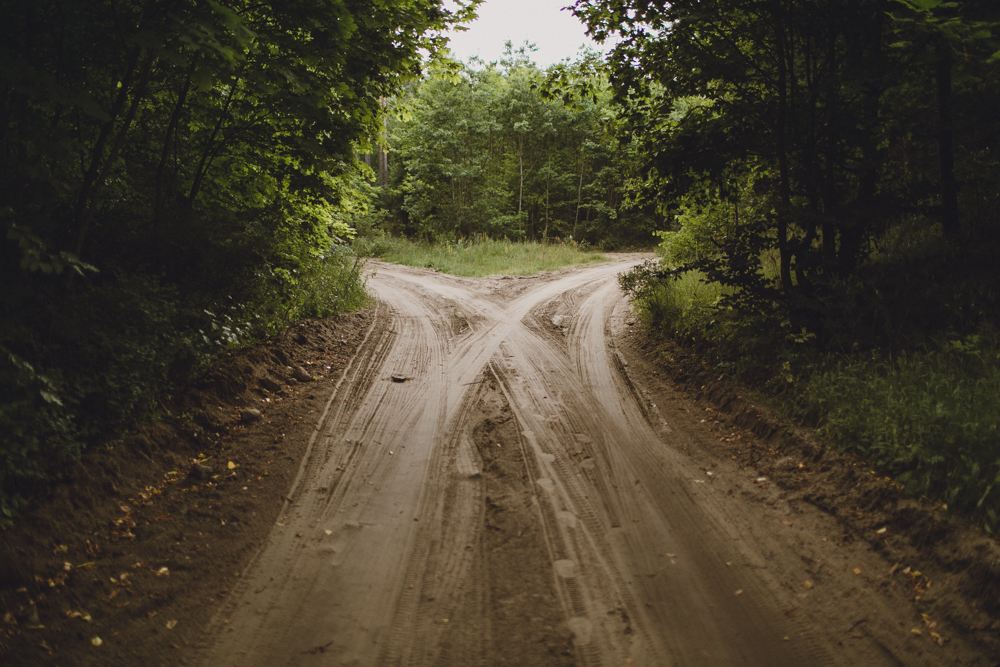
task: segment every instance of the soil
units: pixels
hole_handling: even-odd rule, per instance
[[[273,340],[225,359],[205,384],[179,393],[164,406],[170,417],[139,429],[114,447],[90,452],[0,540],[0,661],[5,665],[613,665],[1000,665],[1000,545],[939,505],[904,497],[896,483],[873,474],[861,460],[832,451],[810,431],[783,423],[768,406],[668,341],[651,340],[636,322],[616,286],[615,275],[642,257],[625,254],[606,264],[521,278],[468,279],[377,263],[370,283],[382,304],[371,311],[297,325]]]

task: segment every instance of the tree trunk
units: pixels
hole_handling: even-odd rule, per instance
[[[550,153],[548,167],[546,173],[546,187],[545,210],[545,220],[543,230],[543,244],[547,239],[547,235],[549,223],[550,199],[550,189],[551,167],[551,155]]]
[[[77,238],[74,251],[77,257],[82,257],[82,250],[86,234],[100,203],[104,185],[122,147],[135,117],[140,102],[144,95],[150,77],[154,56],[150,53],[143,64],[139,79],[132,93],[131,103],[113,144],[100,172],[93,182],[93,188],[84,211],[81,211],[82,217],[78,219],[78,225]],[[70,281],[74,273],[70,272]]]
[[[230,93],[207,142],[198,165],[187,200],[188,208],[192,207],[196,198],[199,193],[205,176],[214,158],[215,140],[228,115],[241,79],[238,75],[232,85]]]
[[[580,172],[578,184],[578,197],[573,230],[573,237],[577,237],[577,230],[579,221],[582,202],[582,186],[584,174],[584,163],[583,154],[581,151],[580,162]]]
[[[941,187],[941,220],[946,239],[953,240],[959,236],[959,224],[958,191],[954,168],[952,89],[952,56],[950,46],[945,39],[939,38],[936,45],[937,57],[938,117],[938,140]]]
[[[777,70],[778,104],[775,129],[777,140],[777,154],[779,170],[779,198],[777,216],[777,240],[779,252],[780,280],[784,293],[789,296],[792,290],[791,265],[791,255],[788,239],[788,216],[790,209],[790,180],[787,147],[787,90],[786,49],[784,26],[778,16],[775,23],[777,55]]]
[[[387,142],[387,117],[385,116],[386,98],[382,97],[380,102],[383,109],[382,130],[380,134],[378,152],[378,185],[385,188],[388,184],[388,166],[386,146]]]
[[[159,228],[163,215],[166,196],[164,179],[165,181],[166,164],[169,156],[170,148],[192,82],[194,72],[199,58],[195,55],[187,72],[174,109],[164,136],[162,149],[156,175],[156,188],[154,204],[154,213],[153,217],[154,227]]]

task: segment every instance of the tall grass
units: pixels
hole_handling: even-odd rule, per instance
[[[600,253],[583,250],[578,246],[569,244],[551,244],[515,242],[489,239],[431,244],[416,242],[400,238],[380,237],[374,240],[368,239],[355,244],[355,251],[363,255],[379,257],[385,261],[409,266],[431,268],[450,274],[469,277],[481,277],[491,275],[530,275],[543,271],[554,270],[567,266],[607,261]]]
[[[703,274],[697,271],[690,271],[675,279],[667,281],[651,281],[636,294],[635,302],[641,318],[648,327],[661,333],[682,339],[687,339],[697,335],[702,335],[709,327],[709,323],[717,318],[719,314],[717,307],[720,297],[727,293],[727,289],[716,283],[707,282]]]

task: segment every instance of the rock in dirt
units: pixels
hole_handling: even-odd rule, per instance
[[[313,381],[315,379],[310,373],[300,366],[295,368],[292,373],[292,377],[299,382],[305,383]]]
[[[240,414],[241,422],[246,423],[252,423],[262,419],[262,414],[260,410],[253,408],[242,409]]]
[[[265,376],[258,380],[258,385],[262,388],[266,390],[271,392],[275,392],[280,391],[282,387],[281,383],[277,381],[270,377]]]
[[[206,464],[196,463],[191,468],[188,475],[189,480],[203,481],[209,479],[212,475],[214,471],[212,467]]]
[[[791,457],[784,457],[775,462],[773,467],[775,470],[784,471],[788,471],[793,470],[797,468],[797,464],[795,460]]]
[[[392,381],[398,383],[403,383],[408,379],[406,375],[400,374],[394,374],[390,377]]]

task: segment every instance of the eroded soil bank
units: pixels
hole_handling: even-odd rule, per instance
[[[869,473],[863,462],[832,452],[808,433],[785,425],[684,352],[649,340],[635,323],[613,277],[636,258],[619,257],[614,264],[519,278],[465,279],[380,264],[372,284],[383,302],[377,310],[295,327],[272,341],[224,361],[206,386],[185,391],[168,407],[175,416],[136,432],[126,444],[88,455],[16,528],[0,535],[0,659],[5,665],[350,664],[502,665],[691,664],[899,665],[1000,664],[1000,550],[995,542],[930,503],[903,499],[894,485]]]

